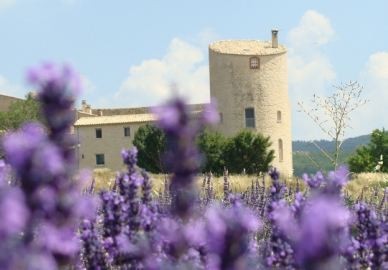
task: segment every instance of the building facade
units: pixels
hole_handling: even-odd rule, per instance
[[[210,95],[217,102],[221,121],[216,129],[223,134],[230,136],[234,135],[243,129],[249,129],[262,134],[271,138],[272,147],[275,152],[275,159],[272,165],[279,169],[282,174],[292,175],[292,151],[291,128],[291,113],[288,95],[287,52],[285,47],[278,44],[277,30],[272,30],[272,40],[268,42],[253,40],[233,40],[219,41],[209,45]]]
[[[23,100],[22,99],[5,95],[0,94],[0,112],[4,112],[8,111],[11,104],[17,101]]]
[[[272,41],[244,40],[231,40],[219,41],[209,44],[210,95],[217,103],[221,121],[214,129],[227,136],[232,136],[245,128],[262,134],[271,138],[272,148],[275,152],[275,159],[272,164],[284,175],[292,175],[291,111],[288,94],[287,53],[286,47],[278,44],[278,31],[272,30]],[[133,137],[137,129],[142,125],[155,121],[148,108],[94,109],[83,100],[81,112],[88,117],[80,117],[75,124],[75,133],[78,137],[80,144],[78,151],[80,166],[92,168],[105,167],[115,170],[122,168],[120,153],[122,148],[128,148],[132,143]],[[193,111],[199,111],[203,108],[203,104],[191,105]],[[125,127],[130,127],[130,136],[125,136]]]
[[[108,168],[114,170],[118,170],[122,169],[123,165],[121,154],[121,150],[125,148],[129,148],[132,144],[134,136],[139,127],[148,123],[153,123],[155,120],[154,116],[150,114],[139,114],[135,115],[118,115],[108,116],[82,117],[75,122],[74,129],[75,134],[79,143],[76,149],[79,163],[79,168]]]

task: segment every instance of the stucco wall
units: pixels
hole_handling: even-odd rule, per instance
[[[1,95],[0,93],[0,111],[3,112],[8,111],[9,107],[12,103],[16,101],[21,100],[21,99],[14,97],[7,96],[5,95]]]
[[[101,125],[95,126],[80,126],[75,128],[75,133],[80,143],[79,147],[77,149],[77,155],[79,159],[79,164],[80,168],[103,168],[105,167],[114,170],[118,170],[123,168],[123,163],[121,157],[121,150],[124,148],[129,148],[132,144],[136,131],[141,126],[146,124],[144,123],[138,123],[134,124]],[[96,154],[105,154],[105,165],[96,165]],[[96,128],[102,128],[102,138],[96,138]],[[124,127],[130,127],[130,136],[125,138],[124,134]]]
[[[215,52],[209,47],[210,88],[211,97],[216,99],[219,111],[222,115],[222,122],[215,128],[220,132],[226,135],[230,136],[234,135],[245,128],[245,108],[252,106],[255,110],[255,131],[260,132],[266,136],[270,136],[276,157],[272,165],[278,168],[284,175],[292,175],[291,114],[288,96],[287,54],[284,52],[276,54],[264,55],[257,56],[260,60],[260,69],[250,69],[249,60],[253,55],[246,55],[230,54]],[[281,138],[283,142],[283,161],[279,161],[278,142]],[[282,119],[280,123],[277,120],[277,111],[281,111]]]

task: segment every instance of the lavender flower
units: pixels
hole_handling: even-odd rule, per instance
[[[88,269],[92,269],[101,270],[109,269],[107,261],[101,240],[98,233],[92,222],[88,220],[84,220],[81,225],[81,237],[83,249],[82,247],[83,265]]]
[[[123,198],[116,193],[107,191],[103,191],[100,195],[102,203],[103,223],[103,237],[113,239],[122,232],[122,224],[124,223],[123,204]]]
[[[246,259],[252,239],[252,233],[258,230],[261,225],[253,213],[248,209],[238,204],[234,204],[231,208],[225,208],[223,209],[218,206],[210,207],[205,214],[206,224],[206,239],[208,255],[208,269],[221,269],[225,270],[232,269],[245,269],[247,263]]]
[[[182,218],[188,218],[195,204],[197,196],[194,184],[194,180],[195,174],[199,171],[200,163],[200,156],[197,147],[194,145],[195,137],[202,127],[206,124],[211,123],[217,120],[214,116],[214,109],[212,106],[205,109],[204,113],[195,121],[191,117],[188,109],[184,102],[180,99],[176,99],[161,107],[155,108],[154,112],[159,118],[158,123],[159,127],[165,132],[167,141],[167,151],[165,155],[165,160],[168,170],[173,172],[170,188],[172,195],[172,209],[175,214]]]
[[[24,230],[25,227],[29,218],[29,213],[28,209],[25,204],[25,198],[23,193],[18,188],[10,187],[4,187],[0,189],[0,214],[1,218],[0,227],[0,239],[4,240],[7,236],[14,236]]]
[[[272,185],[270,189],[270,201],[267,207],[267,212],[268,218],[272,225],[272,229],[269,243],[268,248],[266,261],[268,266],[273,267],[278,267],[292,269],[295,267],[294,256],[294,252],[289,239],[286,234],[282,231],[282,227],[279,221],[279,216],[282,216],[284,222],[286,217],[285,213],[278,215],[280,209],[284,209],[288,211],[288,209],[284,200],[284,195],[286,191],[286,186],[279,181],[279,173],[276,169],[272,169],[269,173],[271,177],[272,181]]]
[[[73,94],[79,90],[77,83],[78,77],[68,68],[47,64],[39,68],[30,71],[29,78],[39,89],[38,96],[41,103],[47,126],[45,127],[36,123],[28,123],[24,125],[17,131],[6,135],[3,139],[3,144],[6,160],[11,166],[15,174],[17,186],[8,191],[6,197],[0,196],[2,201],[0,208],[6,207],[12,209],[12,215],[6,214],[6,226],[13,226],[13,229],[2,230],[8,233],[21,233],[18,238],[11,238],[3,239],[6,244],[1,246],[1,254],[5,248],[16,254],[24,254],[23,259],[17,262],[13,256],[3,257],[9,262],[3,262],[11,269],[46,269],[55,269],[74,261],[79,249],[76,231],[80,218],[85,215],[85,203],[91,206],[94,204],[88,204],[89,198],[83,198],[77,184],[72,179],[74,171],[74,145],[75,141],[68,131],[74,119],[72,109],[75,97]],[[93,206],[88,209],[89,214],[94,211]]]
[[[46,119],[47,123],[51,130],[51,137],[60,139],[61,135],[71,126],[74,120],[74,114],[71,110],[73,107],[75,99],[81,91],[80,77],[69,65],[60,66],[50,63],[46,63],[39,67],[35,68],[29,70],[27,76],[28,81],[39,88],[38,96],[42,106],[43,113]]]
[[[295,249],[297,261],[302,268],[307,269],[320,269],[325,263],[329,263],[332,258],[340,253],[348,237],[347,227],[350,221],[350,213],[339,201],[328,197],[320,197],[310,200],[308,205],[305,208],[301,217],[300,226],[300,233],[295,236]]]
[[[357,220],[356,223],[356,235],[350,247],[355,254],[351,263],[355,267],[361,267],[365,268],[370,267],[373,269],[379,269],[383,264],[386,259],[387,247],[388,242],[386,233],[383,232],[379,221],[375,212],[368,207],[365,203],[358,203],[355,207],[355,212]]]
[[[322,183],[325,181],[324,175],[319,171],[314,175],[308,176],[307,174],[303,174],[303,179],[307,185],[308,185],[311,190],[315,190],[320,188]]]
[[[143,170],[141,173],[141,174],[143,178],[142,188],[143,194],[142,201],[144,205],[149,206],[151,206],[150,205],[152,201],[152,186],[151,181],[147,173]]]

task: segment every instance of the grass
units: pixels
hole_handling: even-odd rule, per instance
[[[385,188],[388,188],[388,174],[378,173],[362,173],[358,174],[352,174],[351,179],[345,187],[345,191],[353,201],[362,196],[364,200],[377,202],[381,200]],[[95,190],[98,191],[108,189],[113,186],[116,173],[108,169],[96,169],[93,173],[95,181]],[[250,188],[252,183],[256,178],[256,176],[240,175],[230,175],[229,178],[230,187],[232,192],[241,193]],[[164,191],[164,179],[169,176],[160,174],[151,174],[150,177],[153,183],[153,192],[155,196]],[[212,177],[213,188],[216,198],[223,198],[223,177]],[[306,188],[302,180],[295,177],[292,178],[284,179],[287,186],[293,190],[295,190],[298,181],[302,192]],[[197,184],[199,188],[202,186],[204,176],[198,176]],[[267,175],[264,179],[266,188],[270,185],[270,179]],[[260,185],[262,185],[262,177],[259,178]]]

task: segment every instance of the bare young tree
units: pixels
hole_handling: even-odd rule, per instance
[[[330,161],[333,165],[334,169],[336,169],[338,165],[338,160],[346,130],[350,127],[349,122],[351,121],[350,114],[355,110],[369,101],[362,98],[361,95],[363,88],[357,81],[351,81],[348,83],[344,83],[338,86],[332,86],[337,90],[331,96],[325,97],[321,97],[314,94],[312,100],[312,105],[310,109],[306,107],[303,102],[298,102],[299,110],[307,114],[319,127],[335,144],[335,148],[334,153],[330,153],[321,147],[316,142],[311,141]]]

